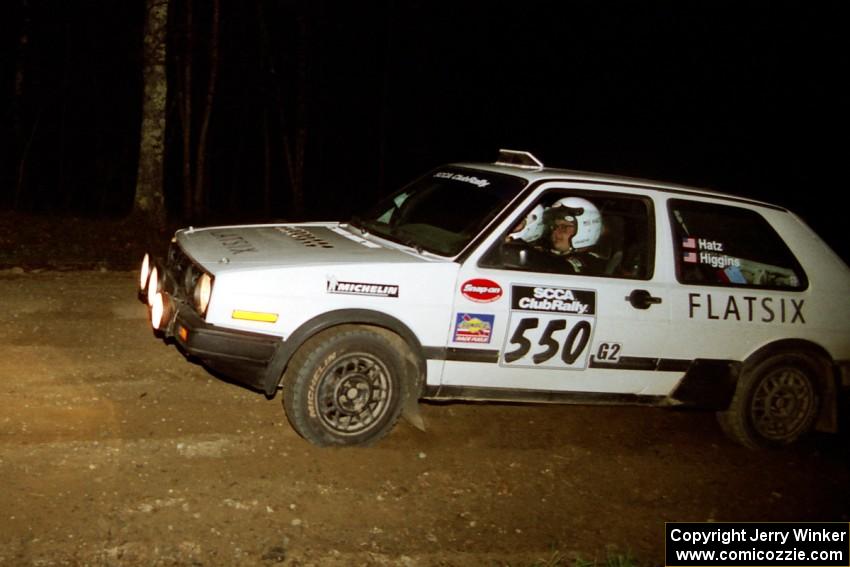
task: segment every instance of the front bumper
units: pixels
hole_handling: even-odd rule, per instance
[[[199,360],[206,366],[230,379],[259,390],[265,391],[269,366],[279,348],[283,343],[281,338],[258,333],[221,328],[205,322],[191,307],[170,297],[174,310],[174,314],[170,322],[163,330],[166,339],[172,338],[184,353]]]

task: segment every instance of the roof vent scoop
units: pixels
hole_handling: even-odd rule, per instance
[[[334,247],[329,242],[317,236],[308,230],[302,228],[289,226],[283,226],[281,227],[277,227],[276,230],[294,239],[307,247],[319,247],[327,249]]]
[[[542,169],[544,166],[542,162],[529,152],[505,149],[500,149],[498,158],[494,165],[498,165],[523,169]]]

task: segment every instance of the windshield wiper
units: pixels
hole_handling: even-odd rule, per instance
[[[421,245],[414,240],[410,238],[405,238],[400,238],[400,242],[405,245],[414,249],[418,254],[422,254],[424,249]]]
[[[423,246],[417,242],[413,237],[402,235],[402,229],[395,228],[390,231],[392,236],[397,242],[414,249],[417,253],[422,254],[424,250]]]
[[[350,218],[349,223],[352,226],[360,230],[361,234],[368,234],[369,232],[365,226],[365,222],[360,216],[355,215]]]

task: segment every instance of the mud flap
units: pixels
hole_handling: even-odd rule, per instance
[[[402,417],[411,425],[417,429],[424,432],[426,431],[425,423],[420,411],[418,400],[413,396],[409,396],[402,410]]]

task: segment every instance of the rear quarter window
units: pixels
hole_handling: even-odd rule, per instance
[[[765,218],[756,211],[740,207],[672,198],[668,203],[673,231],[677,280],[682,284],[790,290],[804,290],[808,284],[805,274],[786,244]]]

